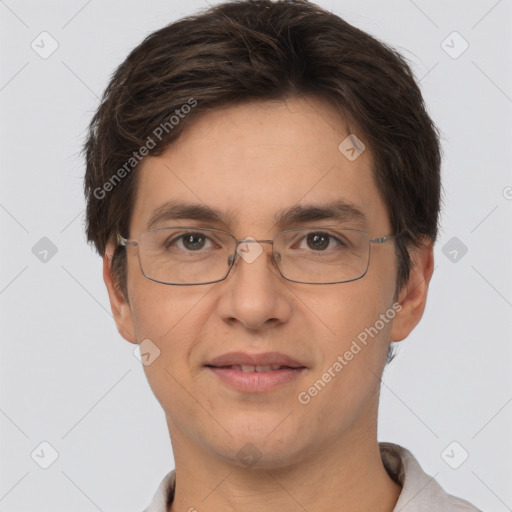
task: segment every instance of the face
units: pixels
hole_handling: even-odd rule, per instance
[[[274,467],[302,461],[341,442],[367,436],[376,419],[380,375],[384,367],[389,341],[404,338],[420,318],[424,302],[423,295],[409,308],[406,294],[398,298],[405,303],[393,307],[397,267],[393,241],[372,245],[369,269],[362,279],[341,284],[318,285],[291,282],[282,278],[273,261],[270,244],[261,244],[262,253],[251,263],[239,257],[226,280],[208,285],[170,286],[147,280],[140,270],[136,246],[127,248],[127,273],[128,305],[113,289],[106,257],[105,276],[118,328],[127,341],[138,342],[149,339],[161,354],[144,368],[151,388],[164,409],[172,438],[180,439],[208,453],[236,463],[247,449],[258,454],[260,467]],[[338,147],[349,134],[341,117],[326,103],[312,97],[275,102],[257,102],[209,112],[189,126],[180,139],[159,157],[147,157],[139,169],[138,187],[129,236],[138,241],[154,211],[169,201],[181,200],[219,210],[220,220],[176,219],[162,220],[156,227],[179,225],[220,229],[242,239],[268,240],[284,229],[331,225],[332,218],[283,225],[275,223],[275,215],[294,206],[322,206],[337,200],[352,204],[365,215],[365,229],[372,238],[391,234],[389,216],[371,172],[372,161],[369,146],[352,162]],[[250,387],[256,380],[235,369],[217,371],[208,366],[215,358],[235,351],[248,357],[273,352],[292,359],[302,369],[273,371],[279,384],[263,377],[258,388]],[[348,227],[363,226],[349,217],[343,224]],[[364,143],[363,134],[355,133]]]

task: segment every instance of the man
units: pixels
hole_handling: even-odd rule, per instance
[[[147,378],[166,415],[176,468],[163,479],[147,511],[363,511],[478,510],[465,501],[446,494],[420,467],[410,452],[397,445],[377,442],[377,418],[380,378],[390,355],[390,343],[404,340],[422,318],[433,268],[433,246],[437,235],[440,198],[440,150],[436,128],[426,112],[420,91],[404,59],[382,43],[311,3],[258,1],[227,2],[155,32],[136,48],[114,74],[92,123],[86,145],[87,236],[104,258],[104,277],[118,330],[127,341],[140,344]]]

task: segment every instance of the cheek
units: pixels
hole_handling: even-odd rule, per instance
[[[371,327],[393,304],[394,286],[393,281],[394,275],[381,272],[369,272],[362,279],[355,281],[318,289],[314,295],[311,289],[301,297],[303,303],[307,305],[311,319],[317,325],[317,329],[325,332],[325,338],[330,339],[329,344],[340,350],[367,328]],[[384,327],[379,324],[381,332],[389,329],[390,325],[386,323]]]
[[[396,310],[387,308],[383,299],[379,306],[374,295],[374,302],[367,301],[360,304],[355,300],[350,302],[338,299],[339,309],[331,308],[326,320],[335,334],[320,338],[318,346],[322,360],[315,372],[309,378],[302,390],[302,403],[309,400],[308,404],[304,405],[305,411],[314,412],[316,416],[323,419],[323,428],[335,435],[340,425],[347,427],[349,423],[371,414],[378,401],[381,375],[384,367],[389,343],[392,320]]]
[[[205,309],[205,304],[202,300],[204,296],[199,296],[195,293],[189,297],[185,297],[179,292],[179,297],[167,289],[167,294],[155,294],[139,295],[132,307],[138,340],[149,338],[157,344],[166,357],[168,352],[170,357],[175,350],[188,349],[197,341],[200,328],[207,321],[208,313]]]
[[[202,300],[209,290],[209,286],[199,287],[190,287],[166,285],[149,280],[142,273],[136,253],[134,251],[128,259],[128,268],[127,279],[130,307],[138,340],[141,341],[147,338],[152,340],[159,345],[167,345],[169,340],[179,338],[184,319],[188,316],[197,316],[201,310],[199,306]]]
[[[141,274],[141,278],[134,278],[132,282],[133,298],[131,302],[131,308],[138,342],[148,339],[158,347],[159,353],[158,364],[174,372],[183,372],[190,364],[190,354],[194,347],[201,339],[201,330],[211,315],[211,306],[208,302],[207,297],[210,287],[206,286],[198,287],[184,287],[168,286],[148,280]],[[151,374],[153,367],[146,367],[146,373]]]
[[[328,294],[320,294],[316,297],[315,304],[309,303],[312,310],[319,313],[320,322],[315,322],[325,334],[319,337],[316,341],[321,357],[319,368],[313,377],[321,380],[320,387],[324,381],[328,381],[332,392],[346,394],[347,407],[350,403],[350,396],[356,396],[350,390],[360,389],[362,395],[373,392],[384,365],[391,336],[391,330],[396,311],[392,303],[394,289],[393,282],[394,275],[376,271],[373,275],[369,273],[361,280],[343,284]]]
[[[182,291],[176,291],[164,288],[165,293],[151,293],[152,283],[143,295],[141,288],[134,308],[134,316],[138,340],[150,340],[144,341],[157,355],[151,362],[143,367],[149,384],[155,396],[165,411],[176,410],[189,410],[193,404],[186,403],[190,396],[183,389],[192,391],[193,375],[191,375],[191,351],[200,338],[200,329],[204,321],[205,312],[201,308],[201,298],[195,294],[187,298],[183,297]],[[153,283],[154,287],[159,287],[158,283]]]

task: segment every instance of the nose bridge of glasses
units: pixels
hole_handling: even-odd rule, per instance
[[[264,243],[273,244],[273,240],[258,240],[254,239],[251,237],[243,239],[239,240],[236,240],[237,244],[248,243]]]
[[[228,264],[232,265],[239,255],[246,263],[251,263],[257,259],[261,253],[265,252],[263,248],[260,244],[268,244],[271,246],[272,250],[271,256],[275,263],[279,263],[281,256],[273,251],[274,247],[274,241],[266,239],[256,239],[249,237],[240,240],[236,239],[236,245],[228,260]],[[248,248],[243,248],[244,244],[255,244],[260,247],[260,250],[251,250]]]

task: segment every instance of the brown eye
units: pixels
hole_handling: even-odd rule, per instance
[[[326,234],[322,233],[316,233],[307,235],[307,242],[309,247],[316,250],[321,249],[319,250],[326,249],[329,245],[329,240],[330,236]]]
[[[187,249],[196,250],[203,248],[205,243],[205,236],[200,234],[188,234],[181,237],[183,241],[183,244]]]
[[[176,236],[166,241],[165,246],[167,248],[174,248],[179,250],[183,250],[193,252],[199,251],[204,248],[209,238],[201,233],[195,233],[191,232]]]
[[[347,247],[347,244],[339,237],[326,232],[310,232],[304,237],[305,243],[299,246],[300,249],[308,249],[314,252],[324,252],[329,249],[341,249]]]

